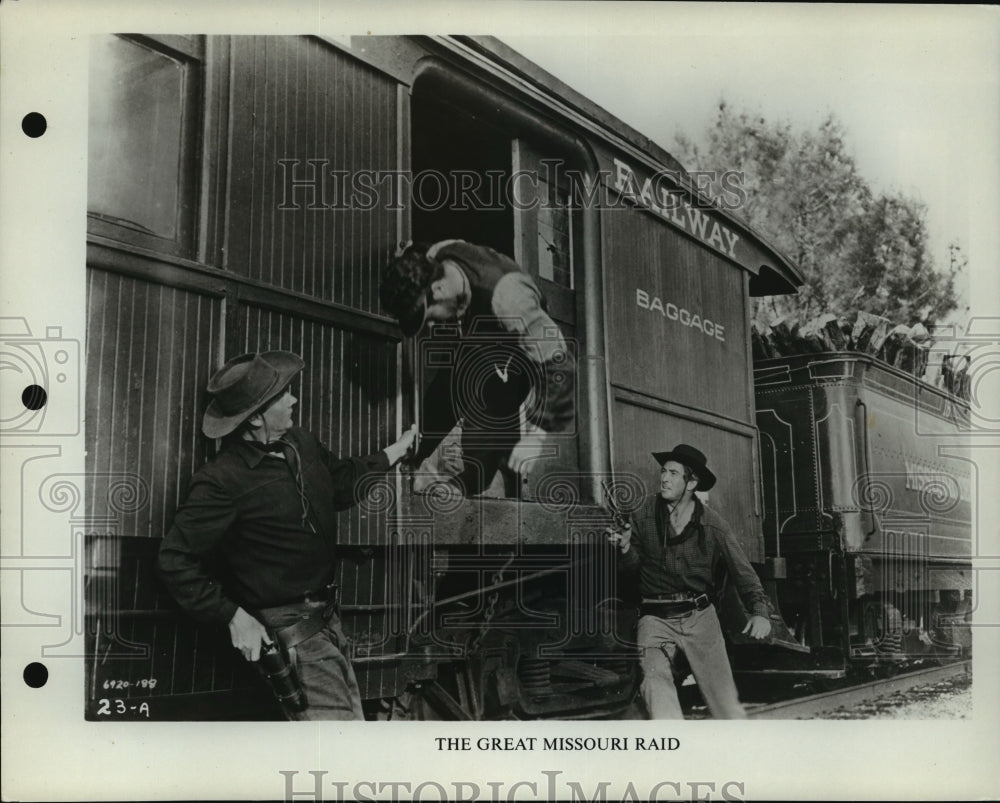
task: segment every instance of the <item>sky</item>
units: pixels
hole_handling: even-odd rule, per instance
[[[613,25],[602,11],[586,12],[561,36],[513,32],[499,38],[671,152],[678,132],[699,139],[715,118],[718,101],[802,128],[814,128],[830,112],[846,127],[848,149],[854,154],[861,174],[878,190],[902,192],[925,202],[932,254],[939,267],[949,262],[948,243],[958,240],[974,268],[997,270],[995,240],[977,234],[976,215],[995,221],[1000,180],[1000,14],[997,9],[947,6],[776,6],[766,5],[649,7],[627,9]]]

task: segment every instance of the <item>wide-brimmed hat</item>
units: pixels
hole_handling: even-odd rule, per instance
[[[697,449],[686,444],[678,444],[673,450],[666,452],[652,452],[653,457],[661,467],[668,461],[674,461],[686,466],[698,475],[698,484],[695,490],[702,491],[709,491],[716,482],[716,476],[707,468],[707,460],[704,454]]]
[[[261,353],[250,353],[231,359],[212,376],[208,383],[207,392],[213,396],[203,418],[202,431],[208,438],[220,438],[230,433],[257,410],[270,398],[278,394],[304,366],[303,360],[296,354],[280,350]]]

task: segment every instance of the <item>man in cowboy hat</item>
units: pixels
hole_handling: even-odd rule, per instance
[[[695,496],[695,491],[708,491],[717,482],[702,451],[682,443],[670,451],[652,453],[660,467],[660,492],[646,498],[630,524],[609,536],[622,549],[621,567],[638,571],[641,602],[638,632],[643,678],[641,692],[652,719],[683,719],[675,684],[690,669],[714,718],[745,718],[737,693],[713,600],[727,571],[751,615],[743,632],[761,640],[770,634],[769,602],[759,580],[727,522]]]
[[[207,389],[212,398],[201,425],[206,438],[226,438],[220,455],[194,473],[188,493],[159,549],[159,570],[168,588],[183,609],[201,621],[228,626],[232,643],[247,661],[257,662],[263,651],[273,651],[273,633],[289,655],[304,693],[304,711],[285,710],[294,719],[363,719],[358,685],[344,649],[345,641],[333,600],[336,544],[336,513],[356,503],[358,482],[365,476],[386,472],[405,455],[415,436],[414,429],[383,450],[367,457],[338,459],[309,432],[293,425],[292,411],[296,401],[289,384],[305,364],[296,354],[280,350],[232,358],[210,378]],[[224,584],[205,561],[210,554],[220,553],[228,567],[228,583]]]
[[[422,436],[415,463],[428,457],[458,421],[462,423],[463,470],[454,479],[465,494],[477,494],[487,487],[504,461],[514,473],[527,474],[533,459],[541,456],[546,434],[567,431],[574,421],[573,384],[576,365],[560,331],[545,310],[544,300],[535,283],[514,261],[490,248],[448,239],[433,245],[410,244],[388,264],[383,274],[380,291],[382,305],[397,319],[405,337],[415,337],[435,324],[454,323],[451,338],[437,338],[434,364],[435,377],[424,389],[422,408]],[[520,407],[534,389],[534,394],[525,414],[531,430],[521,430]]]

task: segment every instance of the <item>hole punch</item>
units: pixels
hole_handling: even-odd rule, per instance
[[[23,673],[24,682],[31,688],[40,688],[45,685],[48,679],[48,670],[46,666],[39,662],[32,662],[25,667]]]
[[[41,137],[47,129],[47,121],[43,114],[36,112],[31,112],[24,116],[21,126],[23,131],[28,137],[35,138]]]
[[[36,411],[42,408],[47,402],[47,394],[44,388],[38,385],[33,384],[26,387],[21,395],[22,403],[26,409]]]

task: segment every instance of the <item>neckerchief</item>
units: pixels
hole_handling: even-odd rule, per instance
[[[665,547],[682,543],[695,535],[699,528],[700,520],[698,513],[698,505],[696,501],[688,522],[679,534],[673,537],[669,536],[670,529],[669,518],[670,512],[668,502],[661,497],[657,497],[656,504],[655,516],[658,533]]]

